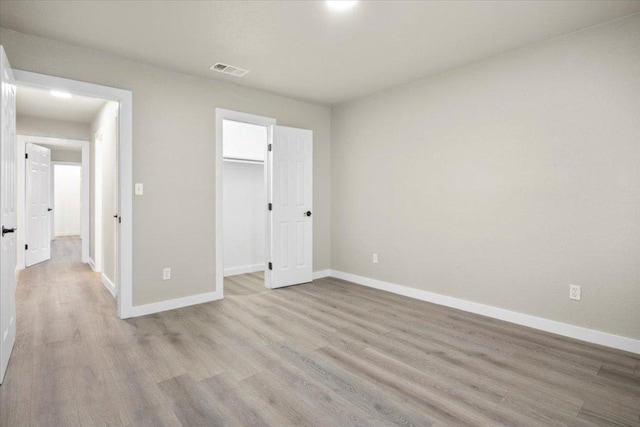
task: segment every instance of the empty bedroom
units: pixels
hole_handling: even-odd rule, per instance
[[[0,0],[0,427],[19,426],[640,426],[640,0],[375,1],[22,1]]]

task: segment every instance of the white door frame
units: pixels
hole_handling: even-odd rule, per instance
[[[84,222],[84,207],[90,197],[85,198],[84,183],[85,179],[83,166],[81,162],[59,161],[51,161],[51,188],[50,192],[51,198],[51,206],[53,206],[51,214],[52,240],[55,240],[55,215],[56,211],[55,202],[55,167],[60,165],[63,166],[77,166],[81,168],[81,204],[82,208],[81,213],[81,235],[84,251],[84,235],[85,225],[88,230],[89,224]],[[82,259],[82,263],[87,263],[84,259],[84,253]]]
[[[25,244],[26,226],[26,180],[25,157],[27,143],[44,144],[51,146],[81,148],[82,152],[82,187],[81,191],[82,205],[81,221],[82,225],[81,237],[82,241],[82,263],[89,263],[89,254],[90,232],[89,228],[90,220],[90,145],[89,141],[73,140],[58,138],[18,135],[17,140],[17,186],[18,226],[17,242],[18,248],[24,248]],[[25,269],[26,261],[25,251],[18,249],[18,269]],[[53,186],[53,166],[51,170],[52,182]],[[52,165],[57,162],[51,161]],[[55,215],[55,211],[51,212]]]
[[[132,91],[73,80],[20,70],[14,70],[16,84],[34,87],[49,90],[53,89],[67,91],[73,94],[119,102],[118,151],[118,202],[120,219],[118,248],[119,256],[116,264],[119,268],[117,274],[117,314],[122,319],[132,317],[133,311],[133,188],[132,170],[133,120]]]
[[[215,145],[216,167],[215,178],[216,182],[215,191],[216,196],[215,205],[215,214],[216,222],[215,226],[216,238],[215,252],[216,262],[216,289],[215,291],[219,298],[224,298],[224,239],[223,214],[223,120],[229,120],[268,127],[277,124],[275,119],[262,116],[239,112],[220,108],[216,108],[216,138]],[[267,158],[265,155],[265,189],[267,197],[265,201],[265,266],[267,266],[270,246],[270,224],[266,201],[269,200],[268,195],[268,180],[267,180],[269,169]],[[270,288],[270,281],[267,274],[265,274],[265,286]]]

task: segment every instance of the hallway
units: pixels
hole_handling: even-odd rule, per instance
[[[76,403],[94,399],[104,405],[109,405],[110,397],[98,386],[108,380],[109,371],[98,363],[109,339],[120,322],[115,318],[116,302],[100,281],[100,274],[92,271],[88,265],[81,263],[81,240],[77,237],[58,237],[52,244],[52,259],[21,271],[17,288],[17,337],[5,381],[0,388],[0,425],[28,425],[30,419],[33,425],[76,425],[77,418]]]

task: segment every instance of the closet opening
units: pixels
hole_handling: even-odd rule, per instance
[[[269,138],[268,126],[228,119],[222,119],[222,145],[223,201],[222,205],[224,250],[223,258],[224,266],[224,286],[226,295],[244,295],[262,292],[265,288],[266,248],[266,231],[267,227],[265,211],[267,207],[266,162]]]

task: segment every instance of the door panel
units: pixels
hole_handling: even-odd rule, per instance
[[[0,384],[4,377],[15,340],[16,328],[15,300],[17,255],[15,228],[17,224],[16,209],[16,112],[15,104],[16,88],[12,72],[3,47],[0,45],[0,76],[1,84],[0,107],[0,216],[2,229],[15,231],[5,232],[0,239]]]
[[[269,273],[271,278],[270,285],[275,288],[308,282],[312,282],[312,265],[313,261],[312,250],[313,216],[306,213],[312,213],[312,197],[313,193],[312,182],[312,131],[280,126],[271,126],[272,150],[269,157],[271,175],[269,181],[271,186],[270,191],[273,208],[271,212],[271,257],[272,269]]]
[[[26,235],[26,267],[51,259],[51,222],[50,218],[51,164],[51,156],[50,149],[29,143],[25,146],[28,157],[26,161]]]

